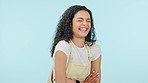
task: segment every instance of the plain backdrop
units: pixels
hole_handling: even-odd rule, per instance
[[[102,72],[101,83],[148,83],[148,36],[147,38],[148,32],[148,0],[52,0],[0,0],[0,83],[46,83],[49,75],[50,70],[52,66],[52,60],[50,56],[50,49],[53,38],[55,32],[56,26],[62,13],[69,7],[73,5],[84,5],[92,11],[94,20],[95,28],[97,36],[97,42],[100,46],[102,51],[102,63],[101,67]]]

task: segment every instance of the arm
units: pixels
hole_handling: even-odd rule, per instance
[[[99,73],[99,77],[98,77],[96,82],[94,83],[100,83],[101,79],[101,56],[94,61],[92,61],[91,65],[92,63],[91,71],[95,71],[95,72]]]
[[[81,83],[100,83],[101,77],[101,55],[99,58],[94,61],[91,62],[91,66],[92,64],[91,68],[91,72],[89,76],[88,75],[84,82]]]
[[[66,78],[66,64],[67,58],[64,52],[60,51],[57,51],[55,55],[55,73],[56,83],[75,83],[75,80],[73,80]]]
[[[57,51],[55,55],[55,73],[56,83],[66,83],[66,62],[67,58],[64,52],[60,51]]]

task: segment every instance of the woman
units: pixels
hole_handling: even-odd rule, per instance
[[[101,52],[99,47],[96,43],[95,45],[95,34],[93,20],[91,11],[84,6],[76,5],[69,7],[63,14],[57,26],[57,30],[55,36],[51,50],[51,58],[52,56],[54,60],[53,71],[53,82],[56,83],[100,83],[101,70],[100,66],[101,62]]]

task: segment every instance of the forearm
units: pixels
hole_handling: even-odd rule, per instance
[[[92,64],[91,71],[95,71],[97,73],[97,77],[94,79],[97,80],[93,83],[101,83],[101,57],[100,57],[94,61],[92,61]]]
[[[100,74],[96,82],[94,83],[101,83],[101,74]]]

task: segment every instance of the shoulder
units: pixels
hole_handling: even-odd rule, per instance
[[[93,51],[99,51],[101,54],[101,49],[99,45],[95,43],[91,46],[90,45],[90,49]]]
[[[90,45],[90,49],[92,56],[92,61],[96,60],[96,59],[102,55],[101,53],[101,49],[99,45],[95,43],[91,46]]]
[[[58,42],[56,46],[56,47],[63,46],[61,47],[65,46],[69,46],[69,43],[64,40],[62,40]]]
[[[59,50],[64,51],[68,51],[69,47],[69,43],[64,40],[62,40],[58,42],[55,48],[55,51]]]
[[[58,42],[55,48],[53,56],[54,56],[57,51],[61,51],[65,53],[67,57],[69,55],[70,49],[69,43],[64,40],[62,40]]]

